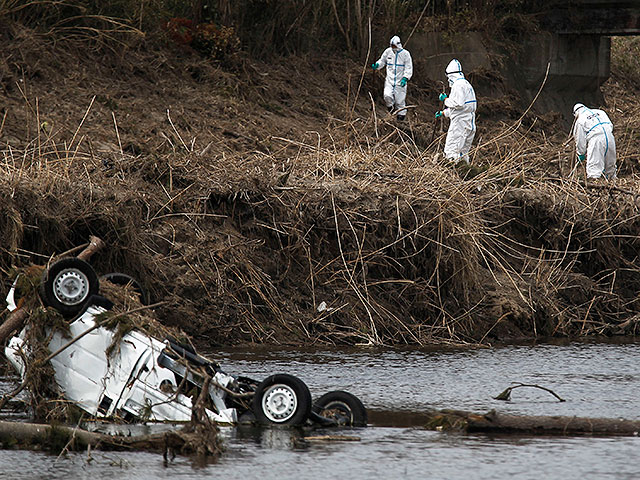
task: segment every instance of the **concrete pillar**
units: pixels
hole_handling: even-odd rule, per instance
[[[474,71],[491,69],[490,54],[479,32],[452,33],[448,32],[415,33],[406,48],[411,52],[418,78],[428,79],[435,82],[442,81],[446,83],[445,68],[453,58],[457,58],[461,63],[465,73]]]
[[[548,63],[549,73],[543,89],[532,110],[539,112],[557,111],[571,122],[573,104],[579,102],[596,107],[602,105],[603,99],[600,88],[610,75],[610,37],[591,34],[557,34],[542,31],[537,33],[525,34],[523,42],[517,51],[498,51],[496,45],[486,44],[481,34],[476,32],[436,32],[415,34],[407,46],[414,60],[414,81],[429,80],[433,82],[446,81],[444,69],[453,57],[461,61],[466,76],[471,80],[478,95],[498,97],[506,91],[516,92],[521,101],[520,108],[527,108],[543,83]]]
[[[542,31],[528,37],[523,47],[523,53],[512,62],[514,84],[527,101],[531,101],[543,83],[548,64],[549,72],[542,93],[536,103],[536,109],[545,111],[552,110],[560,111],[565,116],[570,115],[572,105],[578,102],[593,106],[601,105],[603,100],[600,88],[610,75],[610,38],[597,35],[560,35]]]

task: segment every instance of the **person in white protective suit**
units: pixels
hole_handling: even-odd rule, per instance
[[[444,150],[445,157],[450,161],[458,163],[461,159],[469,164],[469,153],[476,131],[475,115],[477,104],[475,92],[471,84],[465,79],[460,62],[454,58],[447,66],[445,71],[451,90],[448,96],[444,93],[439,94],[439,100],[444,102],[444,109],[435,113],[436,118],[444,116],[450,119]]]
[[[572,108],[575,119],[573,134],[576,144],[578,162],[586,160],[586,168],[587,178],[599,178],[603,176],[607,179],[612,179],[616,177],[616,147],[613,132],[613,125],[607,114],[603,110],[589,108],[579,102]]]
[[[397,118],[400,122],[406,118],[406,109],[401,109],[406,106],[407,82],[411,79],[413,72],[412,58],[409,52],[403,48],[399,36],[393,36],[390,41],[390,47],[384,50],[380,58],[372,67],[375,70],[386,66],[386,77],[383,95],[386,106],[390,112],[397,110]]]

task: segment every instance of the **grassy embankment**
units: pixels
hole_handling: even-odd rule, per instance
[[[634,334],[640,309],[640,268],[637,255],[638,209],[638,67],[626,52],[638,42],[616,41],[612,79],[604,86],[608,109],[615,124],[621,177],[615,185],[585,186],[580,168],[573,173],[573,146],[558,115],[518,111],[508,96],[495,100],[479,88],[479,127],[471,170],[453,168],[434,156],[444,144],[430,117],[437,107],[431,84],[413,81],[415,108],[408,126],[400,128],[379,108],[372,112],[372,102],[379,94],[380,78],[366,72],[362,64],[336,57],[271,56],[265,61],[227,50],[217,59],[205,57],[165,34],[126,32],[91,32],[91,23],[72,29],[60,18],[48,34],[4,16],[1,147],[2,269],[46,261],[47,256],[85,242],[90,234],[102,237],[110,246],[92,261],[99,274],[120,270],[138,277],[155,299],[169,302],[155,313],[166,325],[184,328],[201,345],[252,343],[405,345],[487,343],[525,337]],[[140,14],[138,30],[149,20]]]

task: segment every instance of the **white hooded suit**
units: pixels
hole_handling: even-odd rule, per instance
[[[460,62],[454,58],[447,67],[445,72],[447,76],[451,90],[450,94],[444,101],[444,107],[443,114],[450,119],[450,125],[447,134],[444,151],[447,160],[456,162],[463,160],[469,163],[469,152],[476,132],[475,113],[477,106],[476,96],[473,88],[469,82],[465,79]]]
[[[393,36],[390,41],[391,46],[384,50],[380,58],[377,62],[377,69],[386,66],[386,77],[384,91],[383,95],[385,103],[389,109],[400,109],[406,106],[406,98],[407,88],[406,84],[402,87],[401,82],[402,78],[411,79],[413,72],[412,58],[409,52],[403,48],[399,36]],[[406,113],[406,109],[398,111],[398,116],[403,118]],[[392,46],[396,46],[395,50]]]
[[[591,109],[581,104],[576,104],[574,108],[575,124],[573,130],[573,134],[576,144],[577,155],[586,155],[586,170],[588,178],[600,178],[603,174],[608,179],[616,178],[616,148],[612,122],[604,111],[597,109]]]

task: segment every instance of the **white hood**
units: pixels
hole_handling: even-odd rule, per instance
[[[464,78],[464,74],[462,72],[462,67],[460,62],[456,59],[452,59],[448,65],[445,70],[446,75],[450,83],[460,78]]]
[[[580,103],[576,103],[573,108],[573,112],[574,116],[577,116],[582,108],[586,108],[584,107],[586,106]]]
[[[399,49],[401,50],[403,48],[400,39],[398,35],[394,36],[390,39],[390,46],[394,46],[394,45]]]

